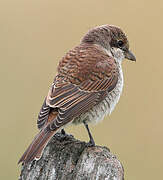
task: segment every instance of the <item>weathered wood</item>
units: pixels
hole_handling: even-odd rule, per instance
[[[122,165],[115,155],[110,152],[108,148],[104,147],[97,146],[93,147],[88,147],[88,144],[75,139],[70,135],[64,135],[57,133],[51,140],[45,149],[42,157],[40,160],[31,162],[23,166],[21,171],[20,180],[124,180],[124,171]]]

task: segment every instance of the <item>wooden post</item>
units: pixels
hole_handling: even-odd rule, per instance
[[[21,172],[19,180],[124,180],[124,172],[123,167],[119,160],[110,152],[108,148],[104,147],[97,146],[93,147],[88,147],[87,143],[74,139],[74,137],[70,135],[64,135],[57,133],[51,140],[46,147],[40,160],[36,161],[35,160],[23,166]]]

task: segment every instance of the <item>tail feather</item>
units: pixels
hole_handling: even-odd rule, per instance
[[[47,128],[42,129],[37,135],[36,135],[34,139],[30,145],[24,153],[20,159],[18,163],[18,164],[22,162],[25,163],[27,163],[35,158],[39,159],[41,157],[43,150],[49,141],[57,131],[58,130],[54,131],[48,131]]]

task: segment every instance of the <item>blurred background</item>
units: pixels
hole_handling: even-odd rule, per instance
[[[98,25],[107,24],[113,24],[121,27],[126,33],[130,42],[130,46],[137,58],[136,63],[125,60],[123,65],[125,84],[121,98],[119,103],[110,117],[106,117],[104,121],[96,126],[90,126],[91,130],[97,145],[107,146],[119,158],[123,165],[125,170],[125,179],[133,179],[131,180],[146,179],[150,180],[157,179],[163,179],[162,168],[163,170],[163,119],[162,115],[163,87],[163,59],[162,55],[163,49],[163,34],[163,1],[159,0],[152,1],[144,0],[137,0],[133,1],[129,0],[122,1],[108,0],[77,0],[45,0],[0,0],[0,80],[1,84],[0,93],[1,104],[0,147],[0,179],[10,180],[11,179],[18,179],[21,167],[17,165],[18,160],[38,131],[36,125],[37,115],[55,75],[57,63],[68,50],[79,44],[81,37],[91,28]],[[77,138],[83,140],[88,141],[88,136],[86,131],[83,126],[66,128],[67,132],[72,134]]]

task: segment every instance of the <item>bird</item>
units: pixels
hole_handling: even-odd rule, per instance
[[[136,62],[136,58],[129,48],[129,42],[125,33],[118,26],[106,24],[92,28],[85,34],[77,46],[67,52],[63,58],[59,62],[57,69],[57,73],[40,110],[37,121],[39,132],[20,159],[18,163],[22,163],[25,164],[35,159],[37,160],[41,158],[43,150],[52,137],[58,132],[65,134],[64,128],[70,124],[84,124],[85,128],[87,129],[90,141],[89,142],[90,146],[95,146],[95,142],[92,136],[88,126],[89,123],[96,123],[104,119],[104,117],[112,112],[118,102],[123,89],[124,79],[123,80],[122,61],[126,59]]]

